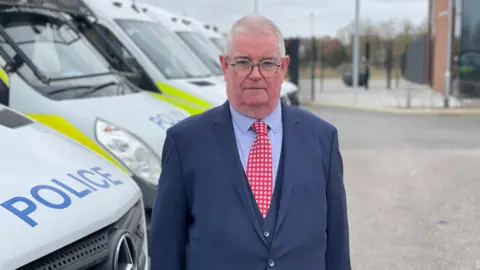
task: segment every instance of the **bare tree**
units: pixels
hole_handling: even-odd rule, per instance
[[[389,40],[393,39],[397,34],[397,29],[395,21],[392,19],[378,23],[377,27],[379,36],[384,39]]]

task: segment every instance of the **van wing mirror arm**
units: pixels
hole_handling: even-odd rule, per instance
[[[102,40],[108,46],[115,56],[121,63],[129,68],[132,72],[132,73],[136,73],[137,72],[136,68],[127,61],[121,54],[121,53],[116,50],[115,51],[115,47],[110,40],[106,37],[102,31],[98,30],[98,29],[96,25],[96,18],[94,22],[89,21],[88,18],[84,17],[77,16],[74,18],[78,21],[77,22],[80,27],[80,29],[83,27],[88,27],[92,29]],[[111,61],[112,61],[112,56],[109,55],[105,50],[105,49],[95,45],[96,44],[95,40],[92,40],[84,31],[83,33],[90,42],[94,44],[101,53],[102,54]],[[85,23],[85,25],[81,26],[81,22]]]
[[[12,59],[1,45],[0,46],[0,56],[5,60],[6,64],[6,65],[4,68],[4,70],[8,73],[15,71],[16,68],[15,65],[14,61]]]

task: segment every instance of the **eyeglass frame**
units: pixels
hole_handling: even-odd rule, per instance
[[[249,76],[253,71],[254,67],[257,67],[262,77],[267,78],[273,77],[274,75],[278,73],[278,70],[280,66],[281,68],[284,58],[285,57],[280,58],[279,64],[278,62],[273,59],[266,59],[262,60],[256,64],[251,61],[248,59],[242,58],[240,59],[228,60],[228,56],[226,56],[227,59],[227,63],[231,65],[234,68],[238,61],[248,61],[250,64],[250,71],[244,76],[240,76],[245,78]],[[273,62],[277,66],[275,72],[272,76],[268,77],[264,76],[264,75],[261,71],[260,66],[264,61],[269,61]],[[238,73],[234,70],[234,71],[239,77]]]

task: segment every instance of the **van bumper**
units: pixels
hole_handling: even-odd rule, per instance
[[[150,211],[153,207],[153,206],[155,199],[157,190],[157,186],[147,182],[137,176],[133,175],[133,177],[132,177],[139,187],[141,191],[143,196],[144,206],[145,210]]]

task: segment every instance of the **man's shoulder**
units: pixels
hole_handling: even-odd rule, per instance
[[[316,132],[323,133],[329,133],[336,132],[337,130],[336,126],[333,124],[308,110],[295,106],[288,105],[288,109],[291,114],[301,123],[302,123],[310,129],[312,129]]]

